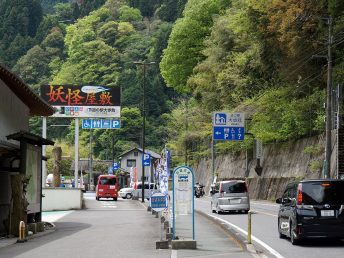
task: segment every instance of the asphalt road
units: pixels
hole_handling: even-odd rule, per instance
[[[252,239],[257,249],[263,252],[267,257],[292,258],[296,257],[301,258],[322,258],[327,257],[332,258],[343,257],[344,245],[344,241],[336,242],[321,240],[310,240],[305,242],[299,246],[293,246],[288,239],[281,239],[278,237],[277,226],[278,205],[270,202],[265,202],[251,201],[252,221]],[[195,209],[202,211],[208,214],[219,218],[229,223],[230,227],[246,237],[248,222],[248,216],[245,214],[212,214],[210,210],[210,197],[204,197],[196,200],[195,205]]]
[[[0,248],[0,258],[44,258],[49,257],[60,258],[107,258],[156,257],[160,258],[169,257],[173,258],[196,257],[218,258],[223,257],[249,258],[258,257],[246,251],[246,246],[241,243],[233,236],[212,220],[196,213],[195,218],[195,228],[197,244],[197,250],[173,250],[169,249],[157,250],[155,246],[156,241],[160,240],[159,219],[152,215],[140,201],[126,200],[119,198],[117,202],[110,200],[95,201],[95,193],[85,193],[84,198],[86,209],[77,211],[67,211],[45,212],[42,220],[53,222],[56,226],[55,232],[31,239],[27,242],[9,245]]]

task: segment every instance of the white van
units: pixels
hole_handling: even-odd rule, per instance
[[[151,194],[158,192],[158,191],[157,187],[155,183],[151,183],[145,182],[144,185],[144,195],[145,199],[149,199]],[[137,184],[137,189],[133,191],[133,197],[136,198],[142,198],[142,184],[143,183],[139,182]]]

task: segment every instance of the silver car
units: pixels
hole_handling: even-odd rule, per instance
[[[250,203],[248,189],[245,181],[239,180],[231,180],[227,181],[221,181],[216,183],[213,187],[211,191],[212,196],[211,205],[211,209],[213,213],[217,212],[219,214],[223,212],[237,211],[238,212],[248,213],[250,207]]]
[[[121,188],[119,192],[119,196],[120,196],[124,199],[130,199],[132,198],[134,189],[132,188]]]
[[[144,184],[144,197],[149,200],[151,194],[152,195],[154,193],[159,192],[155,183],[149,183],[149,185],[146,181]],[[142,183],[140,182],[138,182],[137,187],[137,189],[133,191],[133,196],[136,198],[142,198]]]

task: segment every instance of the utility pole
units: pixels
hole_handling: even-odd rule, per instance
[[[144,202],[144,192],[145,184],[144,186],[145,172],[145,167],[143,163],[143,161],[145,153],[145,119],[146,121],[145,114],[146,116],[145,109],[145,98],[146,92],[145,87],[146,87],[145,83],[146,79],[146,65],[150,65],[155,64],[155,62],[137,61],[134,62],[134,64],[141,65],[143,66],[143,101],[142,116],[143,114],[142,121],[142,160],[141,164],[142,168],[142,202]]]
[[[328,18],[326,18],[328,26],[328,51],[327,55],[313,55],[313,57],[317,58],[326,58],[328,66],[327,74],[327,78],[326,101],[326,121],[325,119],[326,124],[325,129],[326,133],[325,140],[326,141],[325,146],[325,165],[324,178],[331,178],[331,156],[332,152],[331,150],[332,142],[331,144],[332,132],[332,76],[332,45],[333,41],[332,28],[332,18],[331,16]]]
[[[332,44],[333,40],[332,31],[332,18],[331,16],[327,19],[328,21],[328,49],[327,60],[328,64],[327,77],[327,86],[326,115],[326,145],[325,154],[326,168],[326,172],[325,177],[327,178],[331,178],[331,145],[332,147],[331,141],[332,133],[331,135],[332,127],[332,112],[331,108],[332,98]]]

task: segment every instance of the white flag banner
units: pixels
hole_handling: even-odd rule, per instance
[[[133,167],[131,167],[130,170],[130,187],[133,187],[134,185],[134,178]]]
[[[168,161],[166,158],[166,149],[163,150],[165,151],[163,151],[157,167],[157,172],[159,176],[159,186],[160,192],[166,195],[168,194],[168,179],[169,177],[168,173],[169,169],[168,168],[169,166]]]

